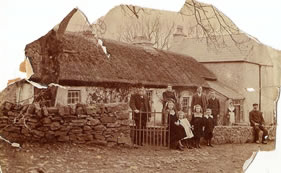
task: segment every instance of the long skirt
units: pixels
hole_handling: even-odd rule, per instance
[[[186,135],[185,131],[183,127],[179,125],[180,126],[175,126],[171,129],[170,130],[170,145],[173,145],[174,143],[179,141],[180,140],[184,139],[186,136]]]
[[[235,113],[234,112],[230,112],[229,114],[230,118],[229,117],[230,124],[234,124],[235,122]]]

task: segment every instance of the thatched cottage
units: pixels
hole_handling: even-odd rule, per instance
[[[129,96],[133,89],[135,84],[142,83],[147,88],[147,92],[151,100],[153,111],[161,112],[162,106],[161,100],[162,94],[169,83],[175,88],[180,100],[188,98],[188,101],[185,106],[190,106],[190,98],[195,91],[196,87],[200,85],[207,89],[209,88],[207,81],[216,81],[216,76],[206,68],[191,57],[185,56],[170,52],[159,50],[143,45],[132,45],[110,40],[103,40],[103,46],[106,47],[107,53],[106,55],[102,47],[98,42],[93,35],[74,33],[65,33],[58,44],[59,49],[57,54],[46,50],[47,54],[42,54],[42,50],[49,46],[41,47],[56,31],[51,31],[46,35],[26,46],[26,56],[29,60],[34,72],[30,79],[35,82],[43,84],[55,83],[61,85],[57,90],[55,104],[59,104],[63,105],[80,103],[101,102],[107,103],[112,102],[128,101]]]
[[[222,107],[221,114],[225,114],[225,101],[230,98],[233,99],[243,99],[235,91],[221,83],[217,82],[217,77],[209,70],[205,66],[198,62],[192,57],[167,51],[160,50],[154,48],[141,37],[133,44],[123,43],[111,40],[101,40],[96,38],[92,33],[87,30],[73,32],[69,32],[67,29],[73,15],[80,11],[76,9],[69,13],[63,21],[44,36],[26,46],[25,51],[26,58],[25,65],[31,73],[29,80],[46,86],[51,84],[58,87],[54,87],[47,89],[38,89],[34,86],[34,101],[47,100],[50,105],[72,105],[78,103],[89,104],[93,102],[111,103],[114,102],[128,102],[131,93],[134,92],[134,86],[139,83],[144,84],[151,102],[152,111],[161,112],[162,108],[162,94],[169,83],[173,86],[180,102],[185,111],[190,114],[191,97],[195,92],[197,86],[203,86],[205,93],[211,89],[217,91]],[[215,84],[215,88],[210,88],[210,84]],[[39,93],[43,90],[46,94]]]

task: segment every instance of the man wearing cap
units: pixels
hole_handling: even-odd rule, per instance
[[[253,126],[255,132],[254,132],[255,137],[255,141],[256,143],[260,143],[259,136],[260,131],[264,132],[263,133],[262,138],[262,143],[265,144],[267,143],[266,140],[268,137],[268,132],[264,127],[264,123],[265,125],[264,119],[261,112],[258,109],[258,104],[256,103],[253,104],[253,109],[249,114],[249,118],[251,126]]]
[[[203,93],[202,91],[202,87],[200,86],[198,87],[197,88],[197,93],[192,96],[192,100],[191,105],[193,111],[195,107],[195,105],[200,105],[203,110],[203,112],[205,112],[208,105],[208,102],[206,97]]]
[[[208,104],[207,108],[211,109],[215,124],[216,127],[217,123],[217,119],[219,115],[220,111],[220,103],[218,99],[217,99],[214,91],[213,91],[210,93],[211,97],[212,98],[208,99]]]
[[[151,110],[148,97],[146,95],[145,90],[143,86],[139,84],[137,90],[137,92],[131,96],[129,105],[133,112],[133,119],[135,122],[136,126],[134,138],[134,144],[141,145],[142,145],[143,140],[144,136],[143,138],[144,133],[143,132],[146,127],[147,120],[150,118],[151,114]]]

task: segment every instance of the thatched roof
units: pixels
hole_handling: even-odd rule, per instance
[[[201,64],[197,62],[194,58],[166,51],[140,46],[132,45],[111,40],[103,40],[103,44],[110,55],[109,59],[103,51],[100,45],[97,44],[97,40],[91,36],[87,36],[80,34],[66,33],[61,40],[62,50],[57,58],[59,66],[59,84],[64,85],[94,85],[98,83],[121,83],[130,84],[143,83],[144,85],[157,86],[166,86],[167,84],[171,84],[175,86],[196,86],[201,85],[208,88],[208,85],[205,80],[216,80],[216,76]],[[43,57],[41,50],[46,48],[40,47],[42,42],[47,39],[48,34],[27,45],[25,50],[33,68],[34,74],[30,79],[38,82],[42,79],[41,68],[46,68],[41,62]]]
[[[196,86],[201,85],[208,88],[207,80],[216,80],[215,75],[191,57],[185,56],[170,52],[155,49],[151,47],[147,47],[128,44],[110,40],[102,40],[104,46],[100,45],[101,40],[97,40],[91,32],[86,30],[71,32],[67,29],[71,24],[71,22],[78,13],[78,11],[84,22],[89,23],[86,16],[78,9],[74,9],[62,20],[63,21],[44,36],[26,46],[25,52],[32,67],[34,73],[30,79],[43,84],[56,83],[63,85],[78,86],[103,84],[133,84],[141,83],[148,86],[165,86],[169,84],[176,86]]]

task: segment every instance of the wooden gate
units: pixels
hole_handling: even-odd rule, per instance
[[[147,113],[141,112],[137,114],[132,114],[133,116],[133,123],[131,126],[131,137],[134,144],[144,146],[154,146],[165,147],[169,147],[169,129],[166,116],[164,119],[166,122],[161,121],[163,120],[163,116],[162,112],[151,112]]]

